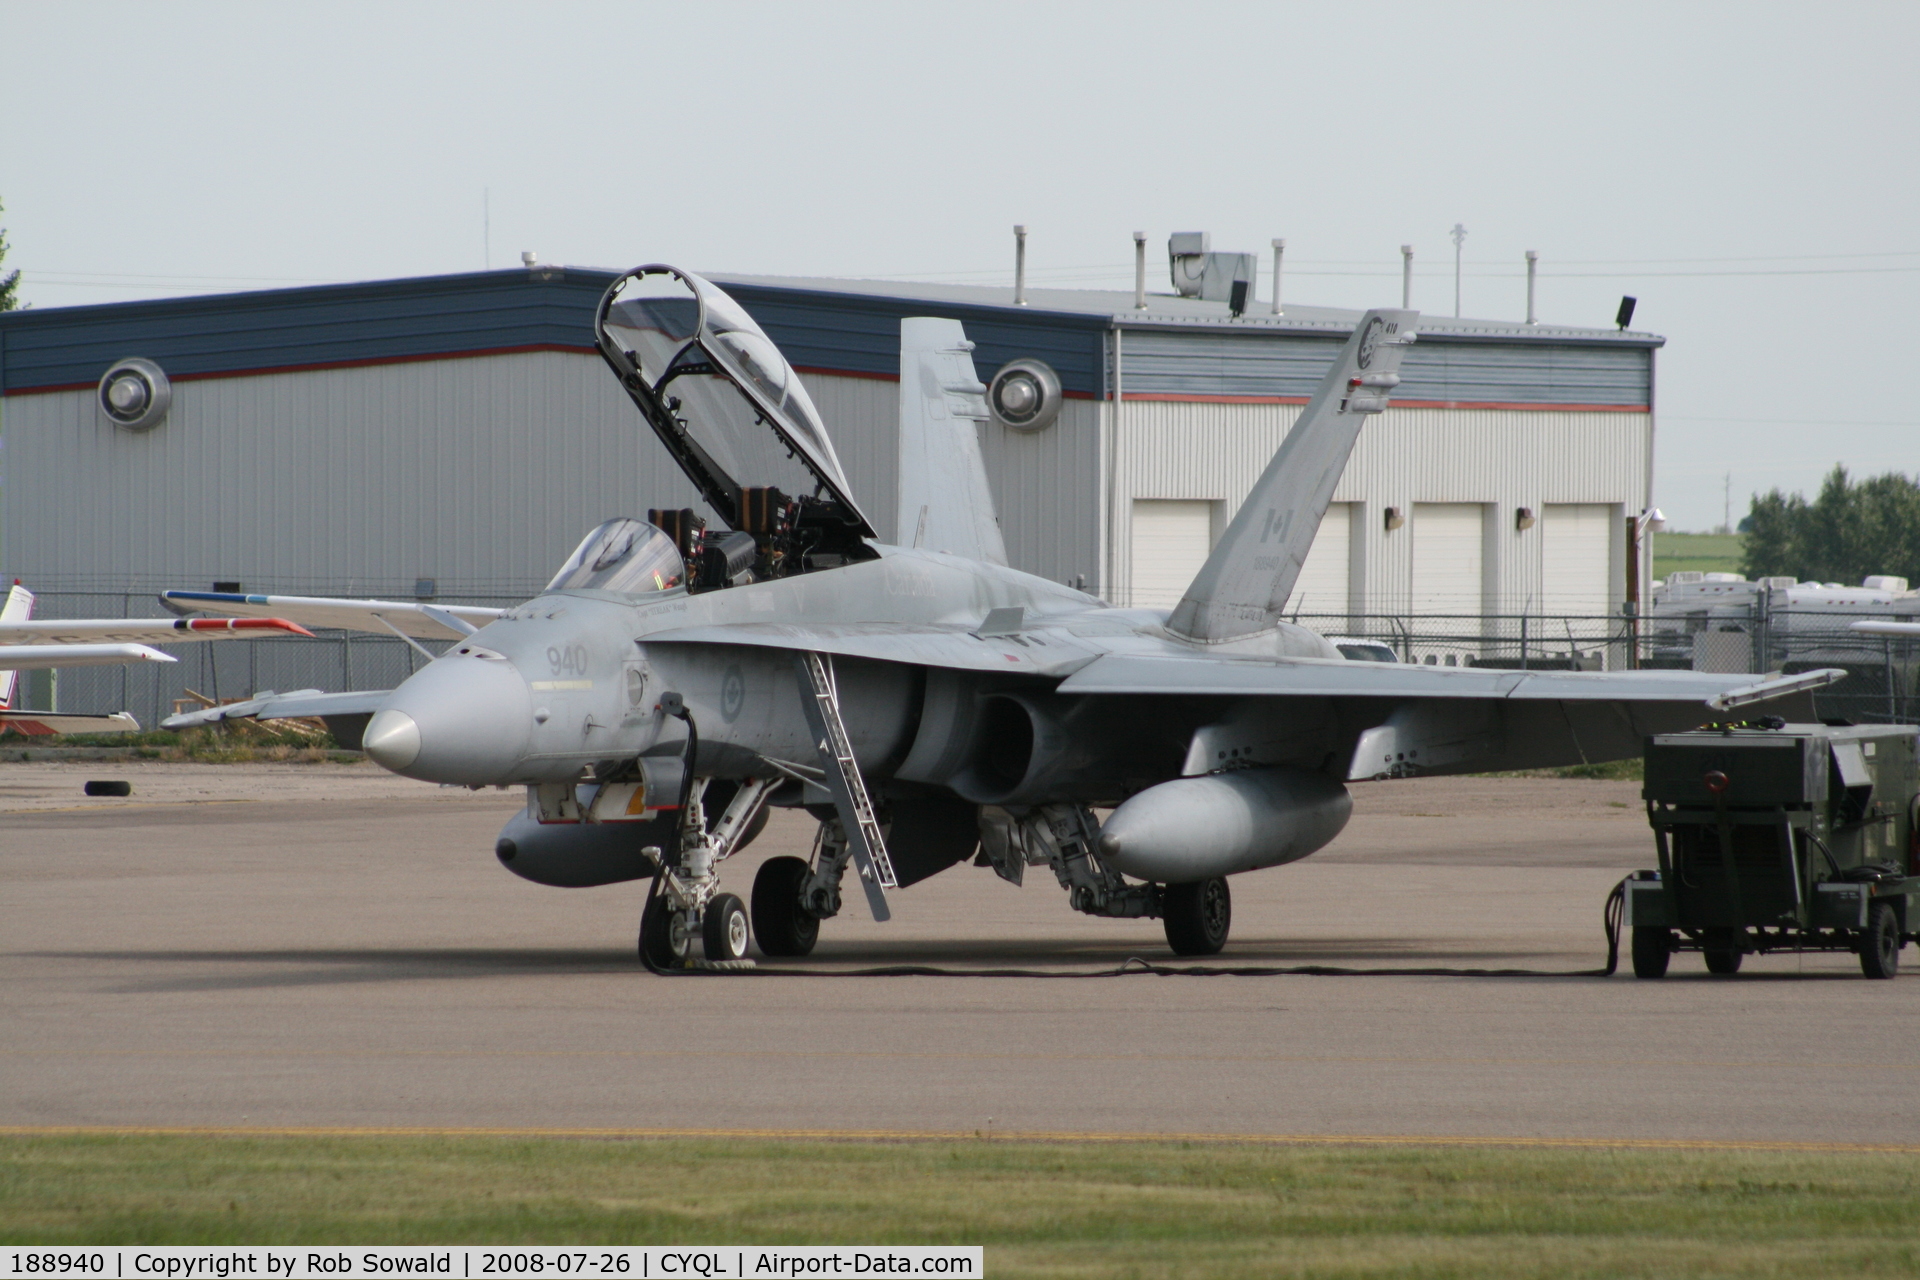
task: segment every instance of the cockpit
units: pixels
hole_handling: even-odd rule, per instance
[[[660,592],[685,584],[685,562],[673,538],[657,526],[627,517],[605,521],[587,535],[547,585],[547,591],[585,588],[632,594]]]
[[[604,294],[594,321],[598,348],[653,431],[701,494],[719,527],[709,528],[707,515],[692,509],[649,511],[649,524],[666,536],[681,559],[684,583],[694,591],[830,568],[877,555],[868,542],[875,531],[854,502],[834,447],[801,381],[769,338],[735,300],[703,278],[662,264],[627,271]],[[622,523],[615,520],[595,531],[589,542]],[[562,576],[587,572],[571,561]]]

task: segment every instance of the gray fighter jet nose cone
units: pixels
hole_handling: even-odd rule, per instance
[[[497,657],[447,656],[433,662],[405,681],[369,723],[362,744],[370,757],[393,772],[424,781],[473,786],[509,782],[526,753],[534,724],[529,686],[513,664]]]
[[[421,742],[419,726],[413,718],[402,712],[388,708],[378,711],[369,722],[363,734],[362,748],[369,757],[386,769],[397,772],[412,764],[418,756]]]

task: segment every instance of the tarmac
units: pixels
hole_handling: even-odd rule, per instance
[[[563,891],[519,881],[493,859],[494,835],[523,797],[412,784],[364,764],[206,765],[117,762],[0,764],[0,1129],[97,1128],[379,1129],[1142,1136],[1920,1148],[1920,1114],[1909,1103],[1920,980],[1866,981],[1850,955],[1750,957],[1740,976],[1716,979],[1684,953],[1663,982],[1588,976],[1083,976],[1138,958],[1176,964],[1156,923],[1079,917],[1045,868],[1029,868],[1023,888],[963,865],[894,895],[895,920],[875,925],[855,891],[809,961],[778,961],[779,974],[655,977],[638,965],[633,944],[645,883]],[[1620,876],[1653,860],[1637,783],[1527,779],[1438,779],[1357,785],[1355,819],[1335,845],[1304,862],[1233,879],[1235,928],[1218,966],[1519,968],[1571,975],[1603,964],[1602,901]],[[745,897],[761,857],[808,851],[812,822],[785,813],[726,868],[726,886]],[[1019,967],[1060,977],[857,977],[848,968],[907,964],[966,970]],[[92,776],[131,780],[128,799],[87,799],[80,788]]]

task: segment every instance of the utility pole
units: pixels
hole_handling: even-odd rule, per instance
[[[1462,314],[1461,297],[1461,280],[1462,246],[1468,232],[1462,223],[1457,223],[1449,234],[1455,247],[1455,317],[1459,318]]]

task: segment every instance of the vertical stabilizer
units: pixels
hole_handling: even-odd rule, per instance
[[[901,320],[897,544],[934,550],[998,565],[1006,564],[1005,549],[980,449],[979,424],[989,418],[984,386],[978,380],[961,323],[948,319],[912,317]]]
[[[22,622],[31,620],[34,601],[34,595],[16,581],[6,596],[4,604],[0,604],[0,622]],[[0,711],[11,707],[18,677],[18,670],[0,670]]]
[[[1225,641],[1267,630],[1278,622],[1366,417],[1386,409],[1405,347],[1413,341],[1417,311],[1375,310],[1363,318],[1171,616],[1168,629],[1204,643]]]

